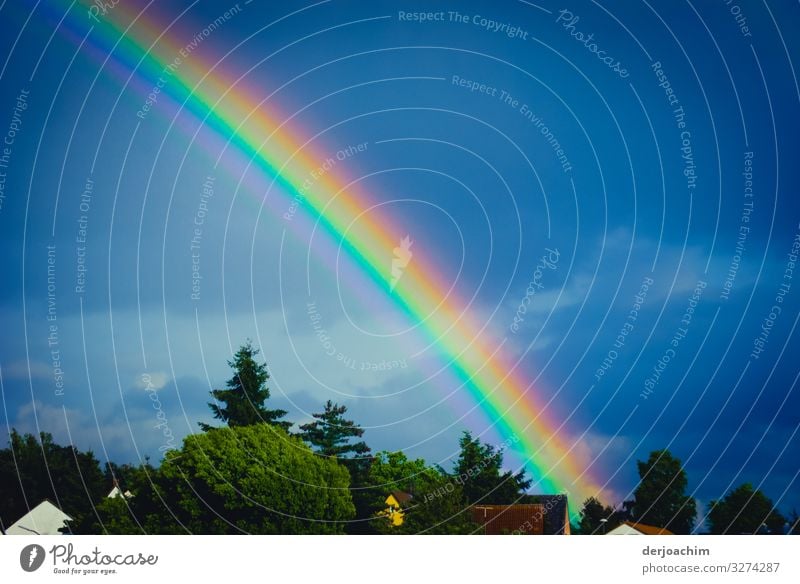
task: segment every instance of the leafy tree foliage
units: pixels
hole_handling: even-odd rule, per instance
[[[677,534],[689,534],[694,524],[696,513],[696,501],[686,494],[688,484],[687,475],[679,460],[666,450],[652,451],[647,462],[637,461],[640,482],[634,494],[634,499],[630,509],[631,515],[634,521],[667,529]]]
[[[323,412],[312,414],[316,421],[300,426],[301,431],[298,435],[305,441],[309,443],[316,452],[324,456],[339,458],[363,458],[371,451],[364,441],[353,442],[353,439],[362,437],[365,431],[352,421],[344,418],[347,409],[345,405],[340,406],[329,400],[325,404]]]
[[[4,529],[17,520],[45,499],[51,500],[74,519],[73,523],[78,523],[94,515],[93,504],[101,501],[109,487],[105,480],[98,461],[91,451],[82,452],[72,446],[61,446],[55,443],[51,434],[41,433],[38,439],[32,434],[21,435],[12,428],[8,448],[0,450],[0,483],[2,490],[0,501],[0,520]]]
[[[509,504],[517,502],[525,493],[531,482],[525,475],[524,471],[513,473],[509,471],[503,471],[503,453],[489,444],[482,444],[479,439],[473,437],[470,432],[465,431],[460,440],[460,453],[453,470],[453,475],[463,483],[464,494],[470,503],[495,504]]]
[[[345,418],[346,406],[336,404],[328,400],[325,405],[323,412],[312,414],[316,421],[301,425],[299,436],[311,445],[315,452],[323,456],[335,458],[349,470],[351,478],[351,491],[357,520],[348,524],[347,533],[358,534],[372,533],[369,527],[373,503],[373,495],[369,490],[368,475],[371,462],[370,449],[364,441],[356,440],[364,435],[364,430],[352,421]]]
[[[409,459],[402,451],[390,452],[383,451],[376,454],[369,472],[370,482],[372,486],[380,488],[385,491],[398,490],[413,493],[416,489],[416,485],[424,475],[436,476],[439,470],[429,466],[423,459]]]
[[[583,504],[580,514],[580,521],[577,527],[577,533],[585,535],[602,535],[620,525],[625,520],[621,512],[615,511],[613,507],[607,506],[594,497],[589,497]]]
[[[375,457],[369,471],[368,480],[372,494],[370,512],[373,518],[371,524],[376,532],[394,534],[448,534],[473,533],[477,526],[473,524],[468,512],[469,505],[463,492],[463,488],[441,469],[428,466],[423,459],[410,460],[403,452],[380,452]],[[404,510],[405,520],[401,526],[393,527],[382,513],[386,508],[385,499],[392,491],[401,491],[412,495],[412,499],[406,504]]]
[[[278,409],[271,410],[266,408],[264,404],[271,395],[266,383],[269,378],[266,363],[258,363],[255,359],[259,352],[250,341],[242,346],[228,363],[235,373],[227,383],[227,389],[215,389],[210,392],[216,401],[208,404],[215,418],[227,423],[230,427],[251,425],[261,423],[271,424],[287,430],[291,426],[290,422],[280,420],[288,413],[284,410]],[[200,423],[204,431],[211,429],[209,425]]]
[[[711,502],[708,517],[711,534],[782,534],[787,520],[777,510],[772,501],[759,490],[755,490],[751,484],[745,483],[733,490],[720,500]]]
[[[382,532],[386,519],[379,514],[386,508],[385,499],[392,491],[399,491],[415,495],[416,487],[424,475],[428,474],[432,476],[438,473],[436,469],[430,468],[423,459],[410,460],[402,451],[392,452],[383,451],[377,453],[373,458],[359,491],[357,498],[361,501],[358,517],[362,532]]]
[[[376,453],[368,474],[368,483],[371,490],[375,493],[376,501],[375,508],[380,509],[384,506],[383,501],[390,492],[396,490],[414,494],[417,490],[417,485],[426,477],[433,481],[439,473],[436,469],[429,467],[423,459],[410,460],[403,452],[384,452]]]
[[[464,432],[459,442],[460,452],[451,472],[399,452],[381,452],[373,457],[362,437],[365,430],[345,417],[347,408],[328,400],[313,422],[301,425],[299,435],[290,436],[284,410],[267,408],[269,374],[265,363],[257,363],[258,352],[248,340],[228,363],[234,372],[225,389],[212,390],[215,401],[209,405],[215,417],[228,425],[219,429],[202,424],[205,433],[186,438],[179,450],[168,451],[158,469],[146,461],[137,465],[107,463],[105,475],[93,453],[55,444],[50,434],[32,435],[11,431],[9,448],[0,450],[0,524],[4,529],[41,501],[49,498],[74,518],[67,531],[78,534],[193,533],[219,534],[234,533],[292,534],[297,533],[337,533],[450,534],[479,532],[468,511],[472,504],[538,503],[537,495],[525,494],[531,483],[523,473],[503,470],[503,451]],[[627,519],[665,528],[679,534],[691,533],[696,513],[696,501],[687,495],[688,480],[680,461],[665,450],[652,452],[646,462],[637,462],[640,480],[633,499],[617,510],[592,497],[584,501],[576,533],[605,533]],[[710,533],[783,533],[788,522],[762,492],[745,483],[709,506]],[[386,497],[396,490],[412,495],[404,504],[404,523],[394,527],[384,515]],[[113,483],[134,496],[106,498]],[[795,511],[788,520],[789,534],[800,532],[800,521]]]
[[[174,520],[173,512],[162,496],[155,482],[159,480],[159,470],[153,467],[147,458],[141,466],[127,464],[119,466],[113,463],[109,463],[106,474],[109,484],[117,482],[121,491],[131,493],[132,497],[103,498],[96,507],[97,514],[78,523],[73,522],[73,532],[77,534],[110,534],[115,535],[128,534],[164,533],[179,534],[188,532]]]
[[[410,534],[442,534],[447,535],[476,533],[481,527],[472,521],[469,511],[470,506],[464,494],[462,486],[455,483],[452,477],[436,471],[421,474],[415,483],[415,493],[404,512],[405,519],[402,525],[396,528],[389,527],[388,521],[382,525],[384,533]]]
[[[348,471],[333,460],[315,456],[300,439],[273,425],[256,424],[217,429],[185,438],[182,449],[169,451],[145,493],[136,492],[129,502],[131,517],[148,533],[167,533],[184,532],[210,534],[256,533],[265,534],[342,533],[345,523],[353,518],[354,510],[349,490]],[[140,497],[146,506],[156,507],[139,516]],[[125,525],[117,515],[110,517],[112,525]]]

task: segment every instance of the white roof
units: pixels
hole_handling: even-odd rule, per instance
[[[7,528],[5,532],[9,535],[60,535],[59,529],[65,526],[67,521],[73,519],[57,507],[48,500],[44,500],[30,511]]]
[[[629,525],[626,523],[622,523],[617,527],[607,533],[607,535],[644,535],[642,532]]]
[[[106,498],[117,498],[123,496],[127,499],[129,499],[133,497],[132,493],[128,489],[123,493],[119,487],[116,484],[108,494]]]

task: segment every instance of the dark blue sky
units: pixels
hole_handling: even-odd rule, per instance
[[[635,460],[665,446],[686,463],[691,488],[704,504],[744,480],[759,486],[785,510],[800,506],[797,365],[798,281],[792,279],[792,247],[800,231],[797,158],[798,112],[796,5],[712,2],[575,2],[567,6],[545,2],[332,2],[277,8],[239,2],[240,11],[210,34],[190,57],[244,81],[253,96],[267,97],[314,141],[314,150],[330,153],[365,142],[368,148],[340,163],[414,240],[414,251],[436,266],[479,316],[521,356],[524,371],[570,420],[568,432],[622,499],[635,485]],[[474,411],[449,374],[436,375],[442,357],[408,321],[351,261],[333,262],[318,234],[310,238],[302,205],[294,225],[283,218],[293,195],[272,190],[261,207],[270,180],[232,148],[221,154],[225,141],[169,97],[169,84],[144,120],[136,117],[155,81],[117,53],[87,25],[86,9],[56,2],[7,2],[0,9],[0,135],[11,140],[1,172],[0,240],[3,251],[0,353],[6,426],[47,431],[119,461],[157,455],[165,440],[142,375],[148,373],[176,441],[208,419],[207,391],[225,382],[230,351],[250,336],[271,365],[273,400],[301,423],[329,397],[346,404],[374,449],[399,449],[446,465],[464,428],[498,442],[491,420]],[[183,13],[173,34],[179,47],[234,4],[165,2],[146,13],[165,23]],[[192,300],[192,227],[209,173],[215,177],[200,245],[201,300]],[[508,328],[545,249],[558,249],[559,263],[545,272],[518,332]],[[53,246],[55,310],[64,392],[56,388],[48,322],[48,245]],[[80,215],[86,215],[86,291],[77,294]],[[329,356],[308,312],[313,301],[327,335],[344,359]],[[644,282],[652,280],[634,320],[629,317]],[[398,362],[390,371],[360,370],[381,361]],[[88,177],[92,180],[90,208],[80,209]],[[440,20],[414,21],[419,13],[439,13]],[[509,465],[523,461],[512,451]]]

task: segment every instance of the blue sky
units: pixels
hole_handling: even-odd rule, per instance
[[[332,2],[282,8],[240,3],[241,11],[205,39],[191,58],[214,62],[272,100],[328,154],[365,142],[366,149],[339,162],[410,235],[416,253],[423,254],[519,356],[525,373],[570,421],[568,431],[621,499],[635,486],[635,460],[666,446],[685,462],[695,494],[705,503],[745,480],[760,486],[786,510],[800,506],[796,321],[800,284],[786,277],[800,220],[797,190],[798,87],[793,65],[799,50],[789,25],[798,19],[797,6],[742,4],[738,23],[733,3],[592,3],[372,2]],[[14,2],[1,7],[0,135],[15,124],[0,209],[2,258],[0,362],[6,426],[49,432],[119,461],[158,455],[165,439],[141,376],[148,373],[172,433],[179,439],[208,419],[208,391],[229,377],[226,359],[248,337],[256,340],[271,367],[273,401],[301,423],[329,397],[347,405],[373,449],[399,449],[446,465],[466,427],[497,443],[502,439],[442,368],[441,355],[348,258],[332,262],[320,237],[285,221],[292,194],[271,190],[262,206],[270,180],[229,149],[217,170],[212,165],[225,143],[164,95],[143,121],[135,117],[153,83],[127,68],[88,41],[79,48],[83,9],[74,8],[56,32],[64,6]],[[48,245],[55,245],[57,326],[64,392],[56,392],[48,333]],[[201,241],[201,300],[192,301],[191,230],[208,174],[215,176]],[[558,249],[558,264],[547,270],[517,333],[508,328],[545,249]],[[200,30],[230,7],[200,0],[180,17],[180,35]],[[87,214],[86,289],[76,295],[78,218]],[[328,355],[308,313],[311,301],[343,361]],[[158,5],[161,20],[176,18],[189,4],[170,2]],[[628,318],[643,283],[652,280],[634,322]],[[93,184],[89,213],[79,207],[88,176]],[[669,361],[648,393],[646,383],[666,353]],[[441,12],[442,20],[408,21],[414,12]],[[490,21],[520,28],[514,39],[492,28]],[[761,354],[752,355],[766,318],[769,331]],[[599,59],[597,51],[621,63],[625,77]],[[360,370],[382,361],[399,363],[384,370]],[[627,322],[632,323],[621,347],[613,344]],[[562,148],[570,170],[558,160],[552,140]],[[24,111],[15,105],[22,90],[29,91]],[[303,6],[309,9],[268,25]],[[509,465],[523,462],[512,450]]]

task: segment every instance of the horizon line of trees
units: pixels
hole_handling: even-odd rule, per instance
[[[503,451],[464,432],[459,441],[460,451],[451,471],[420,459],[410,460],[402,451],[373,453],[362,439],[365,430],[346,417],[347,407],[330,401],[294,434],[285,410],[269,408],[268,365],[257,361],[258,352],[248,340],[228,362],[234,373],[223,389],[212,389],[209,408],[222,427],[199,423],[202,432],[186,437],[181,447],[167,452],[157,468],[147,457],[141,465],[106,463],[104,471],[92,452],[55,444],[50,434],[35,436],[11,431],[9,448],[0,450],[0,526],[3,530],[43,499],[52,499],[73,518],[67,530],[72,533],[140,534],[145,533],[259,533],[278,534],[311,533],[410,533],[463,534],[480,532],[480,526],[472,522],[468,509],[475,504],[537,503],[537,496],[526,493],[532,483],[523,470],[516,473],[503,469]],[[694,532],[698,505],[687,493],[688,479],[680,461],[665,449],[638,463],[640,482],[630,499],[614,509],[592,496],[584,502],[571,531],[578,534],[604,534],[627,520],[659,527],[681,534]],[[710,533],[799,533],[800,519],[795,511],[786,519],[766,495],[746,482],[710,504],[706,517]],[[393,490],[414,495],[404,510],[404,524],[395,527],[387,520],[384,499]],[[112,484],[133,496],[106,498]]]
[[[575,527],[577,532],[583,534],[605,534],[625,522],[639,523],[665,529],[679,535],[697,533],[702,526],[697,524],[697,501],[687,493],[688,477],[680,461],[667,450],[652,451],[647,461],[637,461],[640,483],[633,492],[633,498],[616,507],[606,505],[594,496],[584,501],[579,516],[579,522]],[[800,518],[795,510],[787,517],[780,513],[773,501],[760,490],[745,482],[729,491],[723,498],[710,502],[704,518],[708,534],[752,534],[759,535],[800,533]]]

